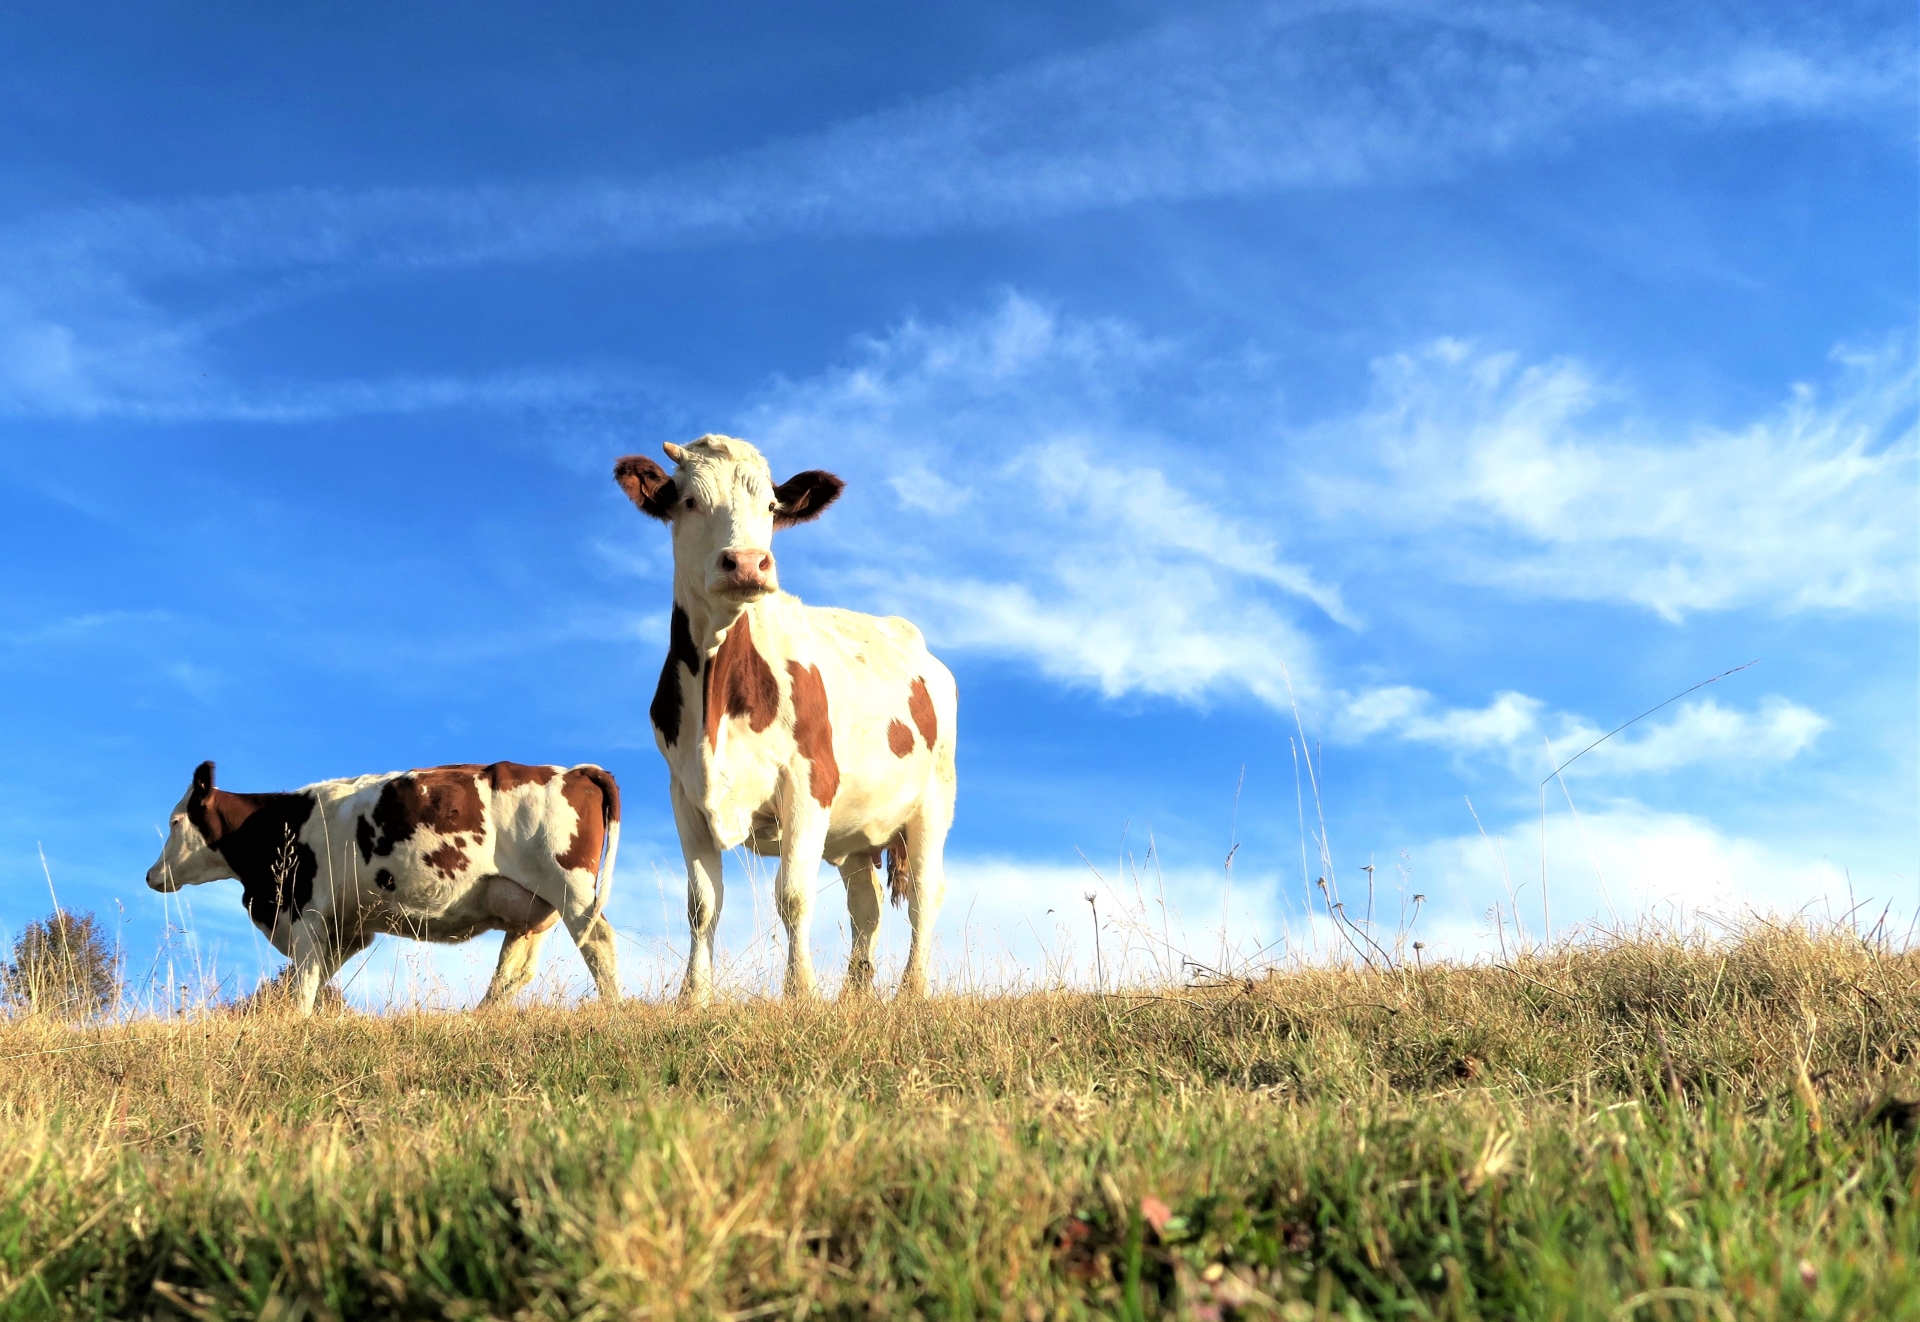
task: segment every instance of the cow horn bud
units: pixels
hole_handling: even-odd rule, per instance
[[[678,463],[684,463],[686,458],[686,450],[681,446],[672,442],[664,442],[662,448],[669,458]]]

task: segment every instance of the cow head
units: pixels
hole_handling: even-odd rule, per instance
[[[146,874],[147,884],[156,891],[174,892],[183,886],[237,876],[214,845],[221,835],[223,824],[215,803],[214,762],[205,761],[196,768],[190,788],[172,811],[169,833],[159,858]]]
[[[678,465],[671,476],[649,458],[637,455],[622,458],[615,466],[615,478],[640,511],[671,525],[676,569],[676,598],[684,591],[701,601],[741,606],[778,590],[777,572],[770,546],[774,530],[813,519],[836,499],[845,485],[836,475],[816,470],[803,472],[776,486],[766,460],[755,447],[741,440],[708,434],[684,447],[668,442],[662,449]]]

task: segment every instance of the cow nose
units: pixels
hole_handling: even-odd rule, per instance
[[[737,548],[723,551],[719,559],[721,571],[731,576],[735,582],[744,585],[764,585],[772,573],[773,559],[769,551]]]

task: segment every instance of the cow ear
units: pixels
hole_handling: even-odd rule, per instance
[[[215,762],[208,760],[201,763],[195,770],[186,808],[187,819],[210,845],[214,842],[217,832],[216,824],[209,810],[214,789]]]
[[[618,460],[614,468],[615,480],[633,503],[645,514],[663,521],[670,520],[678,494],[674,482],[656,462],[642,455],[629,455]]]
[[[775,528],[783,528],[814,519],[838,498],[845,486],[843,480],[833,474],[819,470],[808,470],[795,475],[774,489],[777,503]]]

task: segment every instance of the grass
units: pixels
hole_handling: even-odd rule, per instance
[[[76,1029],[31,1019],[0,1027],[0,1317],[1181,1317],[1920,1318],[1920,1205],[1911,1096],[1920,1034],[1920,957],[1838,931],[1759,925],[1716,941],[1655,933],[1590,939],[1503,966],[1297,969],[1200,988],[937,998],[921,1005],[732,1003],[703,1013],[654,1004],[308,1019],[204,1015]]]

